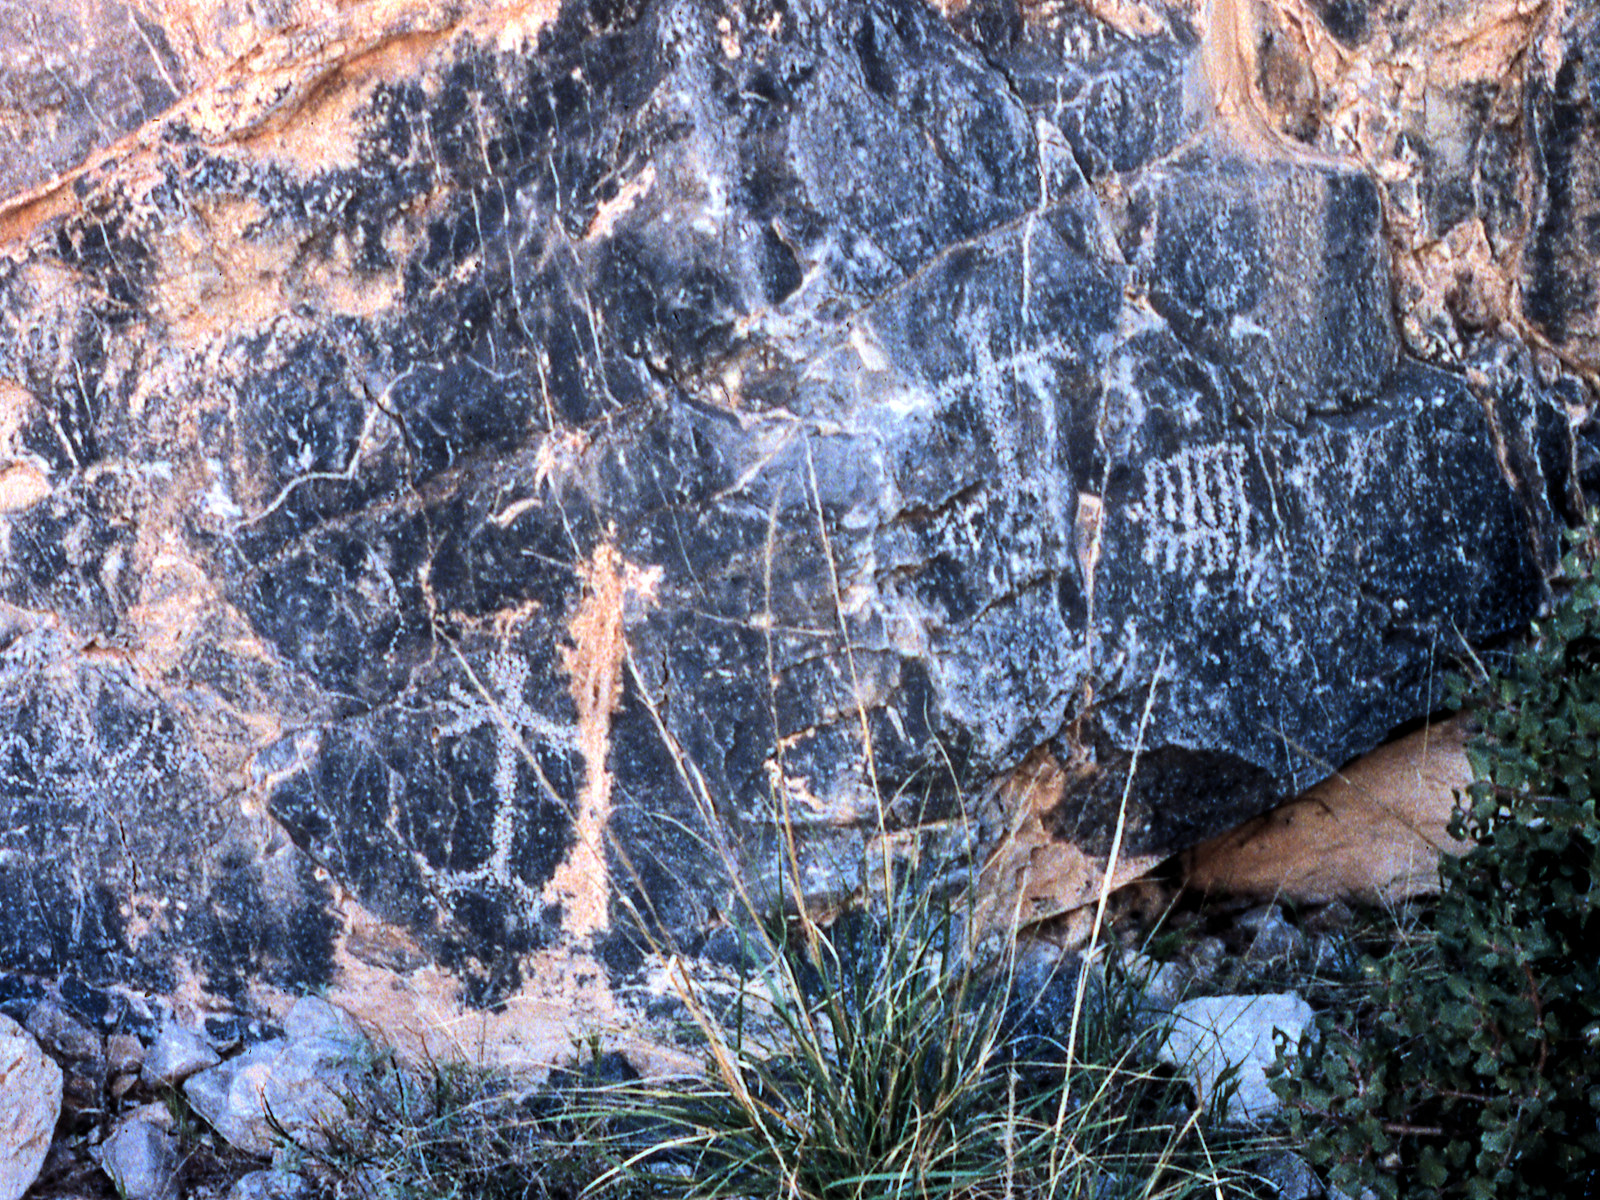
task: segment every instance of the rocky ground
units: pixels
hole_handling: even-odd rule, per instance
[[[7,1113],[60,1111],[53,1138],[0,1148],[8,1179],[30,1169],[39,1172],[27,1195],[38,1200],[300,1200],[322,1195],[362,1195],[359,1182],[302,1152],[373,1109],[362,1098],[385,1083],[388,1058],[350,1016],[319,998],[302,999],[280,1024],[186,1020],[159,1002],[70,985],[49,987],[8,975],[0,1008],[58,1072],[34,1073],[35,1095],[15,1071],[5,1079]],[[1173,1022],[1157,1057],[1191,1079],[1195,1101],[1208,1102],[1230,1066],[1240,1073],[1224,1119],[1248,1125],[1268,1125],[1278,1102],[1264,1084],[1276,1027],[1297,1038],[1318,1007],[1338,1004],[1359,978],[1359,957],[1392,933],[1393,912],[1353,909],[1341,901],[1286,910],[1277,904],[1207,902],[1151,879],[1115,897],[1110,923],[1112,981],[1100,970],[1092,994],[1142,1006],[1151,1022]],[[1033,938],[1020,950],[1016,994],[1028,998],[1019,1036],[1063,1037],[1081,956]],[[1263,1156],[1264,1196],[1295,1200],[1334,1199],[1287,1146]]]

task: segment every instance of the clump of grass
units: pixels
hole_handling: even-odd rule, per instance
[[[589,1116],[606,1129],[618,1161],[591,1190],[642,1179],[655,1192],[692,1198],[781,1197],[785,1200],[930,1200],[934,1197],[1177,1197],[1217,1188],[1238,1174],[1177,1082],[1153,1066],[1153,1037],[1146,1028],[1112,1028],[1108,1015],[1134,1006],[1087,1005],[1088,959],[1069,989],[1071,1011],[1034,1036],[1020,1037],[1020,1019],[1037,998],[1018,987],[1015,926],[985,958],[973,933],[971,900],[934,886],[891,854],[891,803],[881,790],[867,711],[857,702],[864,768],[877,805],[877,830],[860,870],[869,898],[828,926],[813,918],[801,880],[800,842],[783,787],[773,792],[783,906],[792,917],[771,934],[735,851],[720,841],[717,804],[640,681],[641,695],[735,887],[754,965],[730,1005],[715,999],[686,971],[677,975],[678,992],[705,1049],[704,1076],[640,1082],[595,1091],[588,1098]],[[840,648],[858,699],[861,691],[824,512],[812,475],[818,538],[833,590]],[[1095,955],[1124,830],[1119,818],[1097,910],[1089,958]],[[1156,692],[1153,685],[1139,729],[1141,742]],[[664,961],[683,961],[668,948],[651,945]],[[661,925],[635,913],[641,932]]]
[[[851,914],[826,929],[800,918],[789,927],[731,1009],[719,1016],[691,989],[685,996],[704,1037],[709,1069],[703,1078],[643,1081],[607,1092],[601,1107],[628,1114],[637,1130],[605,1181],[644,1177],[662,1194],[702,1200],[743,1195],[801,1200],[921,1200],[934,1197],[1179,1197],[1246,1185],[1241,1139],[1216,1141],[1183,1084],[1151,1063],[1157,1032],[1117,974],[1090,973],[1099,986],[1081,1004],[1078,1045],[1069,1054],[1066,1026],[1082,976],[1021,978],[1014,953],[984,964],[968,952],[961,912],[929,892],[906,886],[891,910]]]
[[[616,1144],[619,1163],[596,1184],[643,1178],[659,1193],[697,1200],[750,1196],[805,1200],[979,1200],[990,1197],[1093,1198],[1250,1194],[1245,1158],[1261,1149],[1255,1140],[1215,1135],[1184,1084],[1153,1063],[1160,1032],[1146,1016],[1135,984],[1119,972],[1101,970],[1103,920],[1123,830],[1119,819],[1087,953],[1077,969],[1019,970],[1016,923],[998,939],[977,936],[973,897],[936,887],[882,853],[862,865],[870,897],[826,927],[807,912],[790,832],[784,831],[792,918],[768,936],[752,908],[751,970],[732,1005],[715,1004],[687,973],[678,988],[707,1051],[705,1076],[635,1083],[608,1091],[596,1107],[635,1131]]]

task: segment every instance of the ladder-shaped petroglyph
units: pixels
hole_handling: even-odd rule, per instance
[[[1144,477],[1143,515],[1148,532],[1143,551],[1145,562],[1170,573],[1218,575],[1232,572],[1249,557],[1250,509],[1244,487],[1246,449],[1240,445],[1223,444],[1188,447],[1167,461],[1149,464]]]

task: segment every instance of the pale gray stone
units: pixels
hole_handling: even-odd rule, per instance
[[[284,1024],[302,1036],[268,1041],[189,1079],[183,1089],[194,1109],[232,1145],[249,1153],[268,1155],[283,1140],[280,1130],[299,1141],[318,1142],[326,1128],[347,1114],[346,1100],[359,1086],[361,1064],[368,1048],[349,1016],[323,1001],[309,998],[298,1003]]]
[[[236,1057],[192,1076],[183,1085],[184,1094],[195,1111],[230,1144],[246,1152],[264,1155],[270,1154],[274,1144],[274,1135],[266,1120],[266,1092],[272,1081],[272,1069],[279,1057],[287,1052],[287,1043],[280,1039],[255,1046]]]
[[[1189,956],[1190,967],[1195,979],[1199,981],[1211,980],[1220,972],[1227,958],[1227,948],[1219,937],[1208,936],[1200,939],[1196,942]]]
[[[1122,958],[1122,968],[1129,981],[1140,990],[1146,1008],[1162,1012],[1169,1011],[1181,1000],[1189,984],[1188,974],[1180,963],[1160,961],[1139,953],[1129,953]]]
[[[1278,962],[1300,956],[1305,950],[1305,937],[1285,919],[1282,909],[1276,905],[1268,905],[1242,914],[1236,920],[1237,927],[1254,935],[1244,954],[1246,961],[1256,964]]]
[[[1187,1072],[1203,1104],[1210,1104],[1220,1093],[1233,1089],[1221,1115],[1224,1122],[1253,1125],[1277,1111],[1281,1103],[1268,1085],[1265,1069],[1276,1060],[1274,1034],[1280,1030],[1294,1048],[1315,1016],[1309,1004],[1295,992],[1281,994],[1204,997],[1185,1001],[1174,1008],[1164,1040],[1158,1052],[1158,1058]]]
[[[239,1178],[227,1194],[227,1200],[301,1200],[311,1194],[310,1186],[306,1178],[298,1173],[274,1169],[251,1172]]]
[[[167,1130],[141,1112],[119,1122],[114,1132],[98,1149],[97,1156],[102,1168],[114,1183],[124,1200],[175,1200],[179,1195],[179,1173],[181,1162],[175,1140]]]
[[[145,1057],[143,1068],[143,1076],[146,1082],[155,1085],[173,1085],[181,1083],[198,1072],[217,1065],[222,1060],[215,1050],[198,1034],[170,1019],[164,1025]]]
[[[35,1180],[41,1168],[61,1112],[63,1079],[60,1067],[43,1053],[34,1037],[8,1017],[0,1016],[0,1200],[19,1200]]]

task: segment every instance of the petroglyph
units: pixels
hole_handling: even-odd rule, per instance
[[[567,751],[579,748],[579,732],[574,726],[562,725],[533,710],[524,699],[529,670],[526,661],[503,649],[491,658],[486,681],[474,681],[483,690],[478,695],[457,684],[450,689],[453,718],[439,727],[440,737],[461,738],[481,726],[490,726],[495,738],[494,803],[489,855],[473,869],[432,872],[435,884],[454,894],[490,886],[514,895],[527,912],[537,914],[544,908],[544,900],[518,873],[512,859],[517,830],[519,763],[528,762],[540,773],[530,750],[535,741]],[[552,796],[556,793],[542,777],[538,781]]]
[[[1152,464],[1145,474],[1142,512],[1148,531],[1144,547],[1144,561],[1169,573],[1217,575],[1230,572],[1240,560],[1248,558],[1250,510],[1244,488],[1245,449],[1235,444],[1188,447],[1170,460]]]

